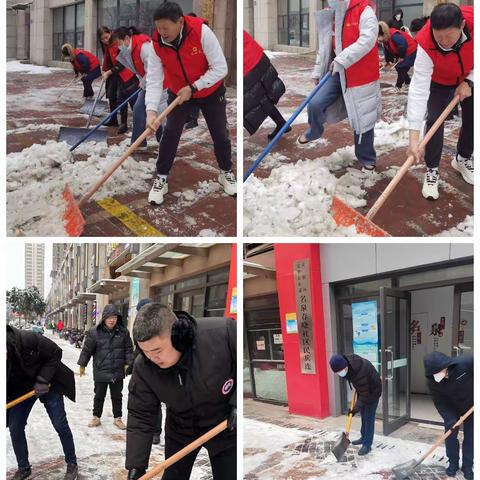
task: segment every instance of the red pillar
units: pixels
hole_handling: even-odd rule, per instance
[[[227,295],[226,307],[225,312],[225,316],[237,319],[237,253],[237,247],[236,243],[232,244],[231,253],[230,266],[228,286]]]
[[[274,244],[277,284],[284,349],[287,388],[289,409],[290,413],[323,418],[330,416],[329,407],[325,334],[320,263],[320,244]],[[301,374],[299,339],[298,333],[287,333],[286,326],[286,314],[297,313],[297,322],[299,317],[297,310],[294,275],[294,261],[309,259],[310,292],[313,329],[313,336],[314,354],[316,370],[315,374]]]

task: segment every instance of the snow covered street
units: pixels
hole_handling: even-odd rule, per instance
[[[49,335],[63,350],[63,362],[75,372],[77,394],[75,403],[65,398],[67,417],[73,434],[79,466],[79,480],[125,480],[128,474],[124,468],[126,432],[114,427],[109,392],[107,396],[101,426],[92,429],[87,426],[92,416],[93,394],[93,381],[92,362],[88,364],[85,377],[79,378],[77,361],[81,351],[64,340]],[[42,404],[37,400],[30,415],[26,431],[33,473],[31,479],[50,480],[63,479],[65,467],[60,441],[52,425]],[[191,480],[208,480],[212,478],[210,465],[207,453],[203,448],[197,458]],[[16,461],[7,428],[7,455],[6,460],[7,478],[11,478],[16,470]],[[162,432],[161,445],[153,445],[150,460],[150,468],[163,461],[164,437]],[[126,424],[127,414],[128,377],[124,383],[123,398],[123,419]]]
[[[377,173],[368,176],[362,173],[354,155],[353,134],[347,121],[326,126],[323,138],[304,145],[297,144],[296,139],[308,128],[306,108],[293,123],[292,132],[285,134],[244,185],[244,235],[249,236],[276,235],[281,236],[347,236],[358,235],[354,227],[338,227],[329,211],[333,194],[364,216],[406,159],[406,149],[408,142],[408,127],[404,115],[407,99],[407,90],[395,94],[393,87],[396,72],[381,72],[382,118],[375,127],[375,146],[378,158]],[[424,165],[414,165],[375,217],[374,222],[393,236],[473,236],[473,186],[466,184],[450,164],[456,150],[460,119],[456,117],[445,124],[445,144],[440,173],[440,199],[434,202],[425,200],[420,193],[425,169]],[[314,56],[267,52],[286,86],[286,91],[278,106],[285,119],[289,118],[314,86],[310,77]],[[273,122],[269,118],[252,137],[245,132],[244,148],[245,170],[252,164],[268,143],[267,136],[274,128]]]

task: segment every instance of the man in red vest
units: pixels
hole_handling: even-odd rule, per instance
[[[77,48],[74,49],[70,44],[64,44],[62,47],[62,54],[64,58],[69,60],[73,66],[76,78],[80,74],[82,74],[82,80],[84,87],[84,91],[83,96],[86,98],[90,98],[94,96],[94,92],[92,86],[93,81],[101,75],[100,63],[97,57],[91,53],[85,50]]]
[[[160,126],[155,119],[165,83],[169,90],[169,104],[178,96],[182,102],[168,116],[159,149],[157,164],[157,176],[149,195],[149,203],[156,205],[163,203],[164,196],[168,191],[167,177],[173,164],[181,134],[186,121],[195,106],[200,107],[213,140],[215,155],[220,168],[218,180],[228,195],[236,195],[236,180],[232,170],[231,147],[227,122],[224,78],[227,73],[227,63],[219,43],[214,34],[201,18],[184,16],[180,6],[173,2],[166,2],[155,11],[154,18],[156,28],[152,36],[152,50],[148,61],[146,95],[147,125],[156,132]]]
[[[409,153],[415,155],[418,161],[424,158],[427,167],[422,190],[423,197],[433,200],[438,199],[439,165],[443,148],[444,126],[440,127],[424,149],[419,150],[419,139],[425,112],[427,115],[426,130],[430,129],[439,116],[455,95],[459,95],[462,109],[462,124],[458,140],[456,157],[451,162],[453,168],[458,171],[466,182],[473,185],[474,181],[473,148],[473,93],[474,39],[473,6],[459,7],[452,3],[439,4],[433,9],[430,19],[416,36],[418,46],[413,75],[409,90],[408,109],[409,134],[410,138]]]

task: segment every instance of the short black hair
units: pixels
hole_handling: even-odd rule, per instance
[[[182,9],[178,3],[172,2],[165,2],[159,7],[155,10],[153,20],[155,21],[163,19],[167,19],[172,21],[176,23],[180,18],[184,16]]]
[[[460,28],[464,19],[460,7],[455,4],[451,3],[444,3],[436,6],[433,10],[430,17],[431,23],[431,27],[436,30],[441,30],[449,28]]]
[[[416,18],[411,21],[410,27],[410,31],[414,33],[420,31],[426,23],[428,21],[429,17],[423,16],[425,17]]]
[[[156,302],[145,304],[138,312],[133,327],[133,337],[135,342],[141,342],[149,340],[156,336],[170,336],[171,334],[173,324],[177,321],[177,318],[173,311],[167,306]]]
[[[134,26],[126,27],[128,26],[122,26],[117,28],[116,28],[113,33],[113,37],[116,39],[124,40],[126,36],[132,36],[140,34],[141,32]]]

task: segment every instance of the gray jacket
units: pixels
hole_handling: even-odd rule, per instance
[[[335,20],[335,36],[336,54],[335,61],[343,67],[339,72],[342,88],[343,96],[327,109],[327,115],[326,122],[331,123],[337,123],[348,117],[350,125],[355,132],[360,135],[372,129],[380,118],[381,108],[380,84],[378,80],[367,84],[346,89],[345,69],[357,62],[370,51],[377,42],[378,30],[378,21],[373,10],[369,7],[364,10],[360,18],[360,35],[358,40],[343,51],[342,44],[342,28],[345,14],[349,1],[340,1],[332,3],[332,9],[325,9],[314,13],[319,37],[319,47],[315,64],[312,74],[312,78],[321,78],[326,74],[333,59],[331,54],[332,50],[332,34],[333,24]]]

